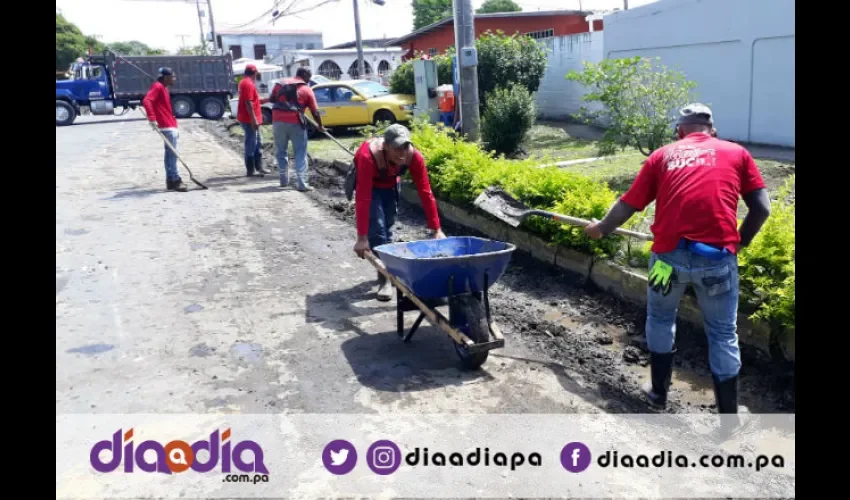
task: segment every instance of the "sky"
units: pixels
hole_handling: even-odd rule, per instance
[[[175,51],[183,44],[194,46],[200,43],[200,31],[197,8],[194,0],[56,0],[56,8],[71,22],[75,24],[87,35],[99,35],[104,43],[136,40],[156,48]],[[280,19],[273,25],[269,22],[256,22],[251,28],[310,29],[322,32],[325,47],[354,40],[353,0],[337,0],[306,13]],[[359,0],[362,39],[402,36],[412,30],[413,18],[411,0],[387,0],[384,6],[375,5],[368,0]],[[216,30],[220,30],[254,20],[273,7],[275,0],[211,0]],[[540,10],[575,9],[602,10],[623,7],[623,0],[515,0],[525,11]],[[630,9],[650,3],[656,0],[628,0]],[[318,4],[321,0],[298,0],[298,7]],[[204,17],[204,32],[209,33],[208,17]],[[480,7],[484,0],[472,0],[474,8]],[[202,10],[206,10],[206,0],[201,0]]]

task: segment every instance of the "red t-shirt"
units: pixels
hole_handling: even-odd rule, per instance
[[[259,95],[257,91],[255,83],[252,78],[244,77],[240,82],[238,86],[238,95],[237,120],[240,123],[251,124],[251,111],[253,111],[257,123],[261,125],[263,123]],[[252,101],[252,109],[248,109],[248,101]]]
[[[303,110],[310,109],[314,116],[318,114],[318,109],[314,93],[310,87],[305,83],[301,79],[293,77],[293,78],[283,80],[285,83],[298,82],[304,83],[303,85],[299,85],[297,91],[297,100]],[[273,109],[273,122],[296,123],[300,123],[297,113],[293,111],[288,111]],[[272,95],[281,88],[281,84],[277,83],[272,91]]]
[[[365,141],[358,149],[355,154],[354,161],[357,168],[355,199],[355,211],[357,232],[359,236],[366,236],[369,230],[371,201],[373,188],[395,188],[400,181],[399,175],[400,166],[388,163],[386,175],[381,176],[369,148],[369,141]],[[425,212],[428,227],[433,230],[440,229],[440,224],[435,197],[432,193],[423,155],[418,151],[412,148],[412,152],[409,157],[408,168],[416,186],[422,206]]]
[[[173,128],[177,128],[177,121],[173,114],[170,95],[165,85],[157,80],[151,87],[149,91],[143,99],[142,104],[149,118],[154,117],[160,129]]]
[[[651,227],[654,237],[652,252],[663,253],[676,249],[680,240],[684,238],[736,252],[736,244],[740,242],[737,219],[737,210],[740,197],[754,190],[766,187],[751,154],[742,146],[715,138],[703,133],[695,133],[653,152],[647,160],[629,190],[620,199],[640,212],[655,199],[656,205],[654,222]]]

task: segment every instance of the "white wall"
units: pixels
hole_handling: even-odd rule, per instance
[[[696,91],[700,100],[712,107],[719,136],[730,140],[795,147],[795,0],[661,0],[656,3],[604,16],[604,54],[607,59],[636,56],[660,57],[663,64],[677,68],[698,84]]]
[[[566,80],[565,76],[572,70],[583,71],[583,61],[598,63],[603,59],[603,32],[594,32],[555,37],[545,42],[547,53],[547,67],[536,95],[536,102],[538,110],[538,117],[544,119],[569,119],[573,113],[577,113],[583,104],[581,97],[587,92],[583,85]]]

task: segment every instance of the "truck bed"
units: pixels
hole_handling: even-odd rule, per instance
[[[173,86],[169,89],[171,94],[226,93],[235,94],[236,90],[233,75],[231,54],[219,56],[123,56],[119,57],[109,56],[107,63],[112,65],[113,87],[116,98],[125,99],[144,96],[152,85],[160,67],[167,66],[174,71],[176,78]]]

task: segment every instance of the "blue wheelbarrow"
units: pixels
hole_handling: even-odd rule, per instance
[[[488,290],[501,277],[508,265],[515,246],[509,243],[474,237],[452,237],[448,238],[387,244],[373,248],[376,255],[366,252],[367,260],[396,287],[397,333],[404,342],[409,342],[425,317],[453,340],[456,351],[465,369],[478,369],[486,360],[490,350],[504,347],[504,337],[491,317]],[[420,314],[408,333],[404,327],[404,312],[419,310]],[[448,305],[449,313],[448,319],[435,308]]]

